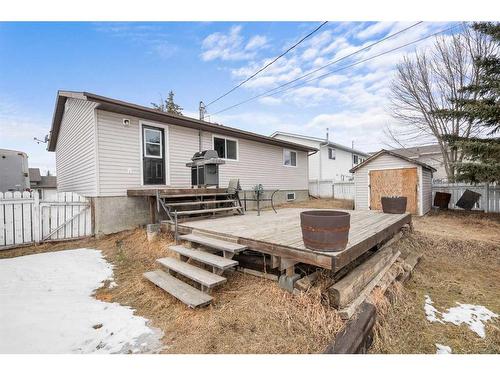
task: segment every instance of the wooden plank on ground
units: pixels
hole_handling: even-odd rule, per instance
[[[377,285],[384,276],[385,274],[400,255],[398,250],[391,258],[384,268],[374,278],[361,292],[357,298],[348,306],[338,311],[339,315],[342,319],[350,319],[351,317],[356,311],[361,304],[367,299],[369,295]]]
[[[328,289],[328,293],[332,306],[338,309],[343,308],[355,299],[366,286],[389,262],[393,254],[393,248],[387,247],[378,251],[364,262],[352,270],[345,276]]]
[[[157,270],[144,273],[144,277],[153,283],[190,307],[194,308],[197,307],[201,307],[210,304],[213,298],[209,295],[177,279],[161,270]]]

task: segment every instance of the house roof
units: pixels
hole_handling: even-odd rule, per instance
[[[40,188],[57,188],[57,176],[41,176],[41,182],[35,187]]]
[[[40,168],[29,168],[29,176],[30,182],[40,182],[41,180]]]
[[[274,138],[279,135],[289,136],[311,141],[318,142],[322,145],[326,145],[362,156],[367,157],[370,155],[365,152],[346,146],[334,142],[328,141],[328,142],[323,138],[313,137],[300,134],[284,132],[280,131],[276,131],[270,136]]]
[[[86,92],[58,91],[47,150],[54,151],[56,146],[66,101],[68,98],[72,98],[95,102],[98,109],[146,119],[185,127],[235,137],[278,146],[291,148],[300,151],[317,151],[317,149],[311,147],[288,142],[227,126],[195,119],[185,116],[166,113],[158,110],[135,104],[102,96]]]
[[[441,149],[439,144],[432,144],[430,145],[420,146],[404,148],[394,149],[390,151],[392,151],[403,156],[410,157],[410,158],[415,157],[419,157],[424,155],[441,154]]]
[[[419,165],[432,171],[437,171],[436,169],[429,165],[414,159],[404,156],[393,151],[383,149],[372,155],[364,161],[356,166],[350,169],[351,174],[352,173],[356,171],[356,170],[369,163],[378,157],[384,154],[387,154],[407,161],[414,164]]]

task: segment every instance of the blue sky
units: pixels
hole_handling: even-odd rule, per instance
[[[207,103],[240,82],[320,24],[312,22],[215,22],[111,23],[90,22],[86,23],[0,23],[0,147],[25,151],[30,157],[30,166],[55,171],[54,153],[45,152],[45,145],[34,143],[33,137],[42,137],[49,132],[57,89],[86,91],[144,105],[156,102],[170,90],[174,90],[177,103],[184,107],[184,114],[196,117],[200,99]],[[354,140],[355,147],[365,151],[375,151],[385,143],[383,128],[393,121],[388,110],[388,88],[398,61],[406,54],[433,43],[430,39],[333,74],[275,96],[258,99],[217,115],[213,114],[219,110],[282,84],[412,24],[408,22],[329,22],[316,34],[242,87],[208,108],[209,120],[267,135],[280,130],[323,137],[328,126],[332,141],[348,145]],[[421,37],[446,28],[450,23],[424,23],[330,68],[335,69],[417,39]]]

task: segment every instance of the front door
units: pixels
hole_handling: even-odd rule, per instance
[[[143,181],[144,185],[165,185],[165,162],[164,131],[163,129],[149,126],[142,126],[142,144],[143,166]]]
[[[418,201],[417,197],[418,193],[418,179],[417,168],[401,168],[397,169],[375,170],[369,171],[370,187],[370,210],[381,210],[381,197],[386,196],[407,196],[407,212],[414,214],[418,214]]]

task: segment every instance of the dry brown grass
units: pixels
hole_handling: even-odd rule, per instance
[[[167,245],[173,241],[169,235],[162,234],[157,241],[147,242],[145,230],[138,229],[107,236],[101,239],[59,243],[2,252],[1,257],[18,256],[41,252],[88,247],[102,250],[105,257],[115,266],[114,277],[118,286],[109,290],[106,286],[96,291],[96,298],[110,302],[115,302],[133,307],[137,314],[150,319],[152,325],[161,329],[164,333],[165,353],[307,353],[322,352],[335,334],[344,326],[334,310],[325,305],[321,292],[324,286],[320,284],[308,292],[294,296],[279,288],[275,282],[235,272],[228,275],[228,282],[214,292],[214,303],[207,308],[192,310],[143,278],[142,273],[156,268],[155,259],[168,255]]]
[[[500,353],[500,323],[498,319],[486,325],[486,338],[482,339],[465,325],[457,326],[450,324],[431,323],[427,321],[424,311],[424,295],[429,294],[438,310],[443,311],[459,302],[483,305],[497,314],[500,310],[500,301],[498,289],[500,282],[500,259],[498,255],[498,247],[487,242],[463,240],[451,240],[446,237],[440,237],[419,232],[401,240],[398,245],[402,250],[422,251],[424,254],[411,279],[401,287],[400,283],[392,287],[388,296],[378,296],[376,305],[379,313],[372,353],[435,353],[436,349],[434,344],[438,343],[450,346],[454,353]]]

